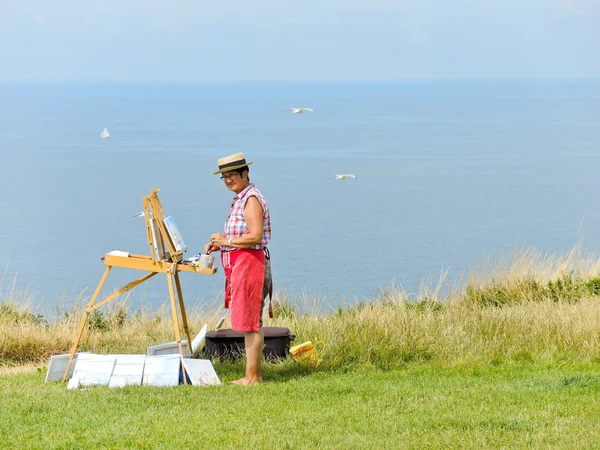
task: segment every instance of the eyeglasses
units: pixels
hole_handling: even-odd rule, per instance
[[[238,176],[238,172],[234,172],[227,174],[223,174],[220,178],[223,180],[232,180],[237,174]]]

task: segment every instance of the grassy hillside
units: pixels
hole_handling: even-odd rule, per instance
[[[400,290],[383,291],[377,296],[359,304],[340,308],[334,312],[324,313],[317,306],[324,300],[288,298],[280,293],[275,300],[276,318],[264,320],[267,326],[288,326],[297,337],[296,342],[320,339],[325,341],[323,370],[369,367],[384,369],[398,368],[413,362],[428,362],[450,366],[531,362],[544,364],[600,362],[600,259],[592,255],[584,255],[576,248],[562,255],[541,255],[531,250],[521,251],[510,258],[478,266],[460,286],[449,286],[442,281],[433,288],[424,287],[416,297],[410,298]],[[25,296],[6,289],[0,304],[0,365],[13,366],[28,363],[44,363],[50,355],[68,352],[71,346],[83,313],[81,307],[62,312],[59,318],[49,321],[32,313]],[[125,302],[96,310],[91,316],[79,349],[102,353],[145,353],[146,346],[173,340],[175,335],[167,305],[154,312],[129,311]],[[192,335],[205,323],[213,328],[223,310],[207,311],[196,310],[188,311]]]

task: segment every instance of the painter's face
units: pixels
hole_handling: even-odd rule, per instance
[[[228,188],[232,191],[237,194],[247,187],[247,174],[245,171],[246,178],[242,175],[235,171],[231,171],[227,172],[224,172],[221,177]]]

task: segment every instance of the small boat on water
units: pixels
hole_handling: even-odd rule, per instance
[[[110,138],[110,135],[106,126],[100,134],[101,139],[106,139]]]

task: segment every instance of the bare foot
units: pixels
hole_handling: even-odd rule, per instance
[[[262,377],[254,378],[249,378],[245,377],[240,379],[236,380],[230,382],[230,384],[245,386],[253,385],[259,383],[263,381]]]

